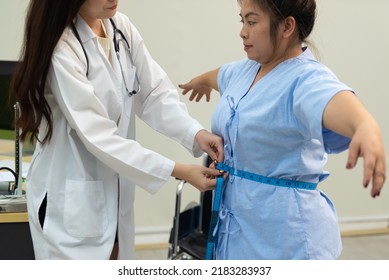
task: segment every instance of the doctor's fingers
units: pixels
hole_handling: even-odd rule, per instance
[[[214,176],[212,178],[208,178],[208,181],[206,183],[206,190],[211,190],[215,189],[217,182],[216,176]],[[219,174],[217,176],[221,176],[222,175],[224,180],[226,180],[229,174],[226,172],[220,173],[219,171]]]
[[[212,160],[214,160],[223,161],[224,157],[224,149],[223,138],[217,135],[213,134],[208,131],[204,129],[201,129],[195,136],[195,138],[198,144],[202,151],[208,154]]]
[[[224,174],[220,172],[220,171],[214,168],[210,167],[204,167],[203,171],[201,172],[208,178],[216,178],[216,176],[218,176],[222,174]]]
[[[216,184],[216,177],[214,176],[208,175],[204,175],[203,173],[202,177],[203,176],[200,180],[194,179],[194,180],[189,182],[190,184],[200,191],[203,192],[207,191],[212,190],[215,188]]]
[[[203,152],[206,152],[212,160],[216,160],[218,162],[223,162],[224,158],[224,149],[223,142],[221,139],[221,141],[210,143],[210,146]]]

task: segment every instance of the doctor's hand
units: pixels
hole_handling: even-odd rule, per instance
[[[215,189],[216,183],[216,176],[220,175],[219,171],[213,168],[208,168],[203,166],[197,165],[191,165],[176,163],[171,176],[178,178],[187,182],[202,192]]]
[[[199,145],[199,146],[203,151],[209,155],[212,160],[216,160],[219,162],[223,162],[224,158],[224,146],[222,137],[216,135],[211,133],[204,129],[202,130],[201,130],[196,134],[195,139]]]

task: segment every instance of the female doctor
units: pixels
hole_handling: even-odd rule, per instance
[[[153,194],[172,176],[186,180],[201,191],[213,189],[218,171],[201,166],[180,164],[141,146],[135,139],[135,114],[156,130],[179,142],[196,156],[206,152],[214,159],[223,160],[223,146],[222,139],[208,132],[196,121],[189,116],[186,107],[179,100],[178,93],[164,72],[150,56],[139,33],[126,16],[117,12],[118,0],[31,0],[29,6],[21,62],[14,76],[11,91],[15,101],[20,103],[21,115],[16,125],[22,130],[21,139],[38,139],[27,179],[28,212],[36,259],[109,259],[117,238],[120,259],[133,259],[134,235],[134,186],[138,185]]]

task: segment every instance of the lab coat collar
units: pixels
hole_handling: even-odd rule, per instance
[[[81,41],[83,45],[87,42],[91,40],[96,39],[97,43],[97,36],[92,30],[83,18],[78,13],[73,22],[79,34]],[[108,69],[111,73],[113,79],[115,79],[119,84],[121,81],[121,74],[118,62],[114,58],[111,65],[106,59]],[[103,22],[108,38],[113,38],[113,27],[109,19],[103,19]],[[112,44],[111,49],[111,57],[115,57],[114,47]],[[113,69],[110,69],[112,65]]]
[[[78,14],[76,18],[74,19],[74,23],[80,36],[82,43],[84,43],[92,39],[97,37],[97,36],[91,29],[84,19]],[[103,19],[103,23],[105,27],[107,34],[109,38],[113,38],[113,27],[109,20],[110,19]]]
[[[75,26],[79,34],[81,40],[83,44],[84,43],[97,37],[97,36],[92,30],[83,18],[78,14],[74,21]]]

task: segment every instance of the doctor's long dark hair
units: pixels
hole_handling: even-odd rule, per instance
[[[48,73],[51,63],[51,59],[54,49],[66,27],[71,25],[72,22],[85,0],[31,0],[29,6],[26,19],[25,28],[24,39],[21,52],[20,61],[16,67],[10,86],[10,99],[13,102],[19,102],[21,113],[21,117],[16,121],[15,125],[23,131],[20,135],[20,140],[24,141],[28,136],[31,143],[36,138],[39,132],[39,126],[43,118],[47,121],[47,130],[44,138],[40,139],[42,144],[51,139],[53,130],[52,115],[51,109],[45,97],[45,86]]]

